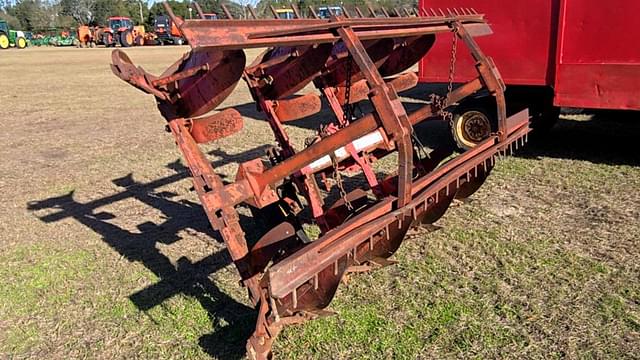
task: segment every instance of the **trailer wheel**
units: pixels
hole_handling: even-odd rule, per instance
[[[0,49],[4,50],[9,48],[10,44],[10,43],[9,39],[7,35],[3,33],[0,33]]]

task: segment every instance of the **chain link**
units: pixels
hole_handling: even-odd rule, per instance
[[[337,160],[335,156],[331,156],[332,163],[334,170],[333,174],[333,178],[339,190],[340,195],[344,201],[345,205],[349,211],[353,211],[354,207],[348,199],[347,194],[344,188],[342,177],[339,170],[339,165]]]
[[[350,102],[350,97],[353,60],[353,59],[350,53],[346,63],[345,97],[345,100],[343,104],[343,123],[345,127],[352,119],[353,115],[353,106]],[[333,174],[334,181],[335,181],[345,205],[349,211],[353,211],[353,207],[347,197],[347,194],[344,188],[342,177],[339,170],[339,163],[332,153],[331,158],[332,164],[334,169]]]
[[[450,62],[448,78],[447,91],[447,95],[444,97],[436,95],[435,94],[431,95],[431,101],[436,110],[438,115],[442,117],[443,120],[448,121],[452,121],[453,117],[452,113],[445,109],[450,105],[447,100],[450,96],[453,90],[453,87],[455,75],[455,68],[457,60],[457,45],[458,41],[457,30],[455,27],[452,30],[452,43],[450,55]]]
[[[353,59],[350,53],[346,65],[346,73],[345,90],[345,100],[343,106],[343,119],[345,125],[352,120],[353,112],[353,107],[350,103],[351,80],[352,74]]]
[[[457,52],[457,45],[458,41],[457,28],[454,27],[452,33],[453,41],[452,39],[452,44],[450,60],[449,74],[448,83],[448,89],[447,98],[451,95],[453,88],[453,84],[455,75],[455,71]]]

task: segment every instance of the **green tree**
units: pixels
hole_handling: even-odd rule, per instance
[[[19,21],[17,17],[14,16],[3,11],[0,11],[0,20],[2,20],[6,21],[10,29],[20,29],[21,27],[20,21]]]

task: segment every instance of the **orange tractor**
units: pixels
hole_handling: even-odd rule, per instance
[[[136,45],[140,46],[145,44],[145,31],[143,26],[134,26],[130,18],[126,17],[110,17],[108,27],[98,29],[95,33],[95,38],[99,42],[103,43],[106,47],[115,47],[118,43],[122,47],[130,47]]]

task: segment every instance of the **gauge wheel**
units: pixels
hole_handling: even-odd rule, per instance
[[[465,150],[471,149],[481,142],[489,137],[493,131],[495,121],[493,121],[492,117],[487,113],[486,109],[480,108],[467,108],[460,109],[455,112],[451,121],[450,126],[453,138],[456,144],[460,149]]]

